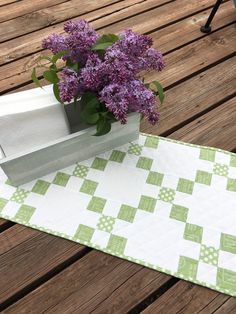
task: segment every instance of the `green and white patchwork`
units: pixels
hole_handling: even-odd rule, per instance
[[[12,186],[3,173],[0,174],[0,216],[4,218],[78,242],[114,255],[181,278],[236,296],[236,155],[225,151],[188,144],[153,136],[142,134],[138,140],[67,168],[16,188]]]

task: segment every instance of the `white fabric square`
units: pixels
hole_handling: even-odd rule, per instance
[[[200,261],[198,265],[197,278],[200,282],[207,282],[207,283],[212,285],[216,285],[216,279],[217,271],[217,267]]]

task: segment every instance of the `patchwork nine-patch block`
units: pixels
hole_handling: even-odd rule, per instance
[[[228,152],[179,142],[149,135],[140,135],[139,140],[123,146],[16,188],[12,186],[2,172],[0,182],[0,216],[4,218],[78,242],[100,250],[169,274],[236,296],[236,155]]]

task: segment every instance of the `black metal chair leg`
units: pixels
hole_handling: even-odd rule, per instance
[[[206,33],[210,33],[211,31],[211,27],[210,25],[216,13],[219,8],[219,7],[223,1],[224,0],[217,0],[211,12],[205,25],[200,27],[201,32]]]

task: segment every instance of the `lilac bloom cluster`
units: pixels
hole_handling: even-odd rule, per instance
[[[63,57],[65,61],[68,59],[73,62],[79,62],[81,66],[80,70],[76,71],[65,67],[61,73],[61,78],[58,84],[62,101],[66,102],[70,101],[79,94],[81,95],[87,91],[94,91],[99,99],[114,116],[118,120],[126,124],[128,112],[135,111],[141,113],[148,119],[150,123],[155,124],[159,118],[159,114],[157,110],[156,98],[151,90],[147,89],[138,76],[141,71],[155,70],[160,71],[164,68],[164,62],[162,54],[158,51],[152,48],[152,40],[149,36],[137,34],[130,30],[126,30],[119,35],[120,39],[108,47],[102,55],[93,51],[92,47],[100,37],[92,27],[84,20],[75,22],[71,21],[65,23],[64,29],[67,34],[66,36],[54,34],[50,36],[43,41],[43,48],[50,49],[54,54],[60,51],[65,50],[69,52]]]

